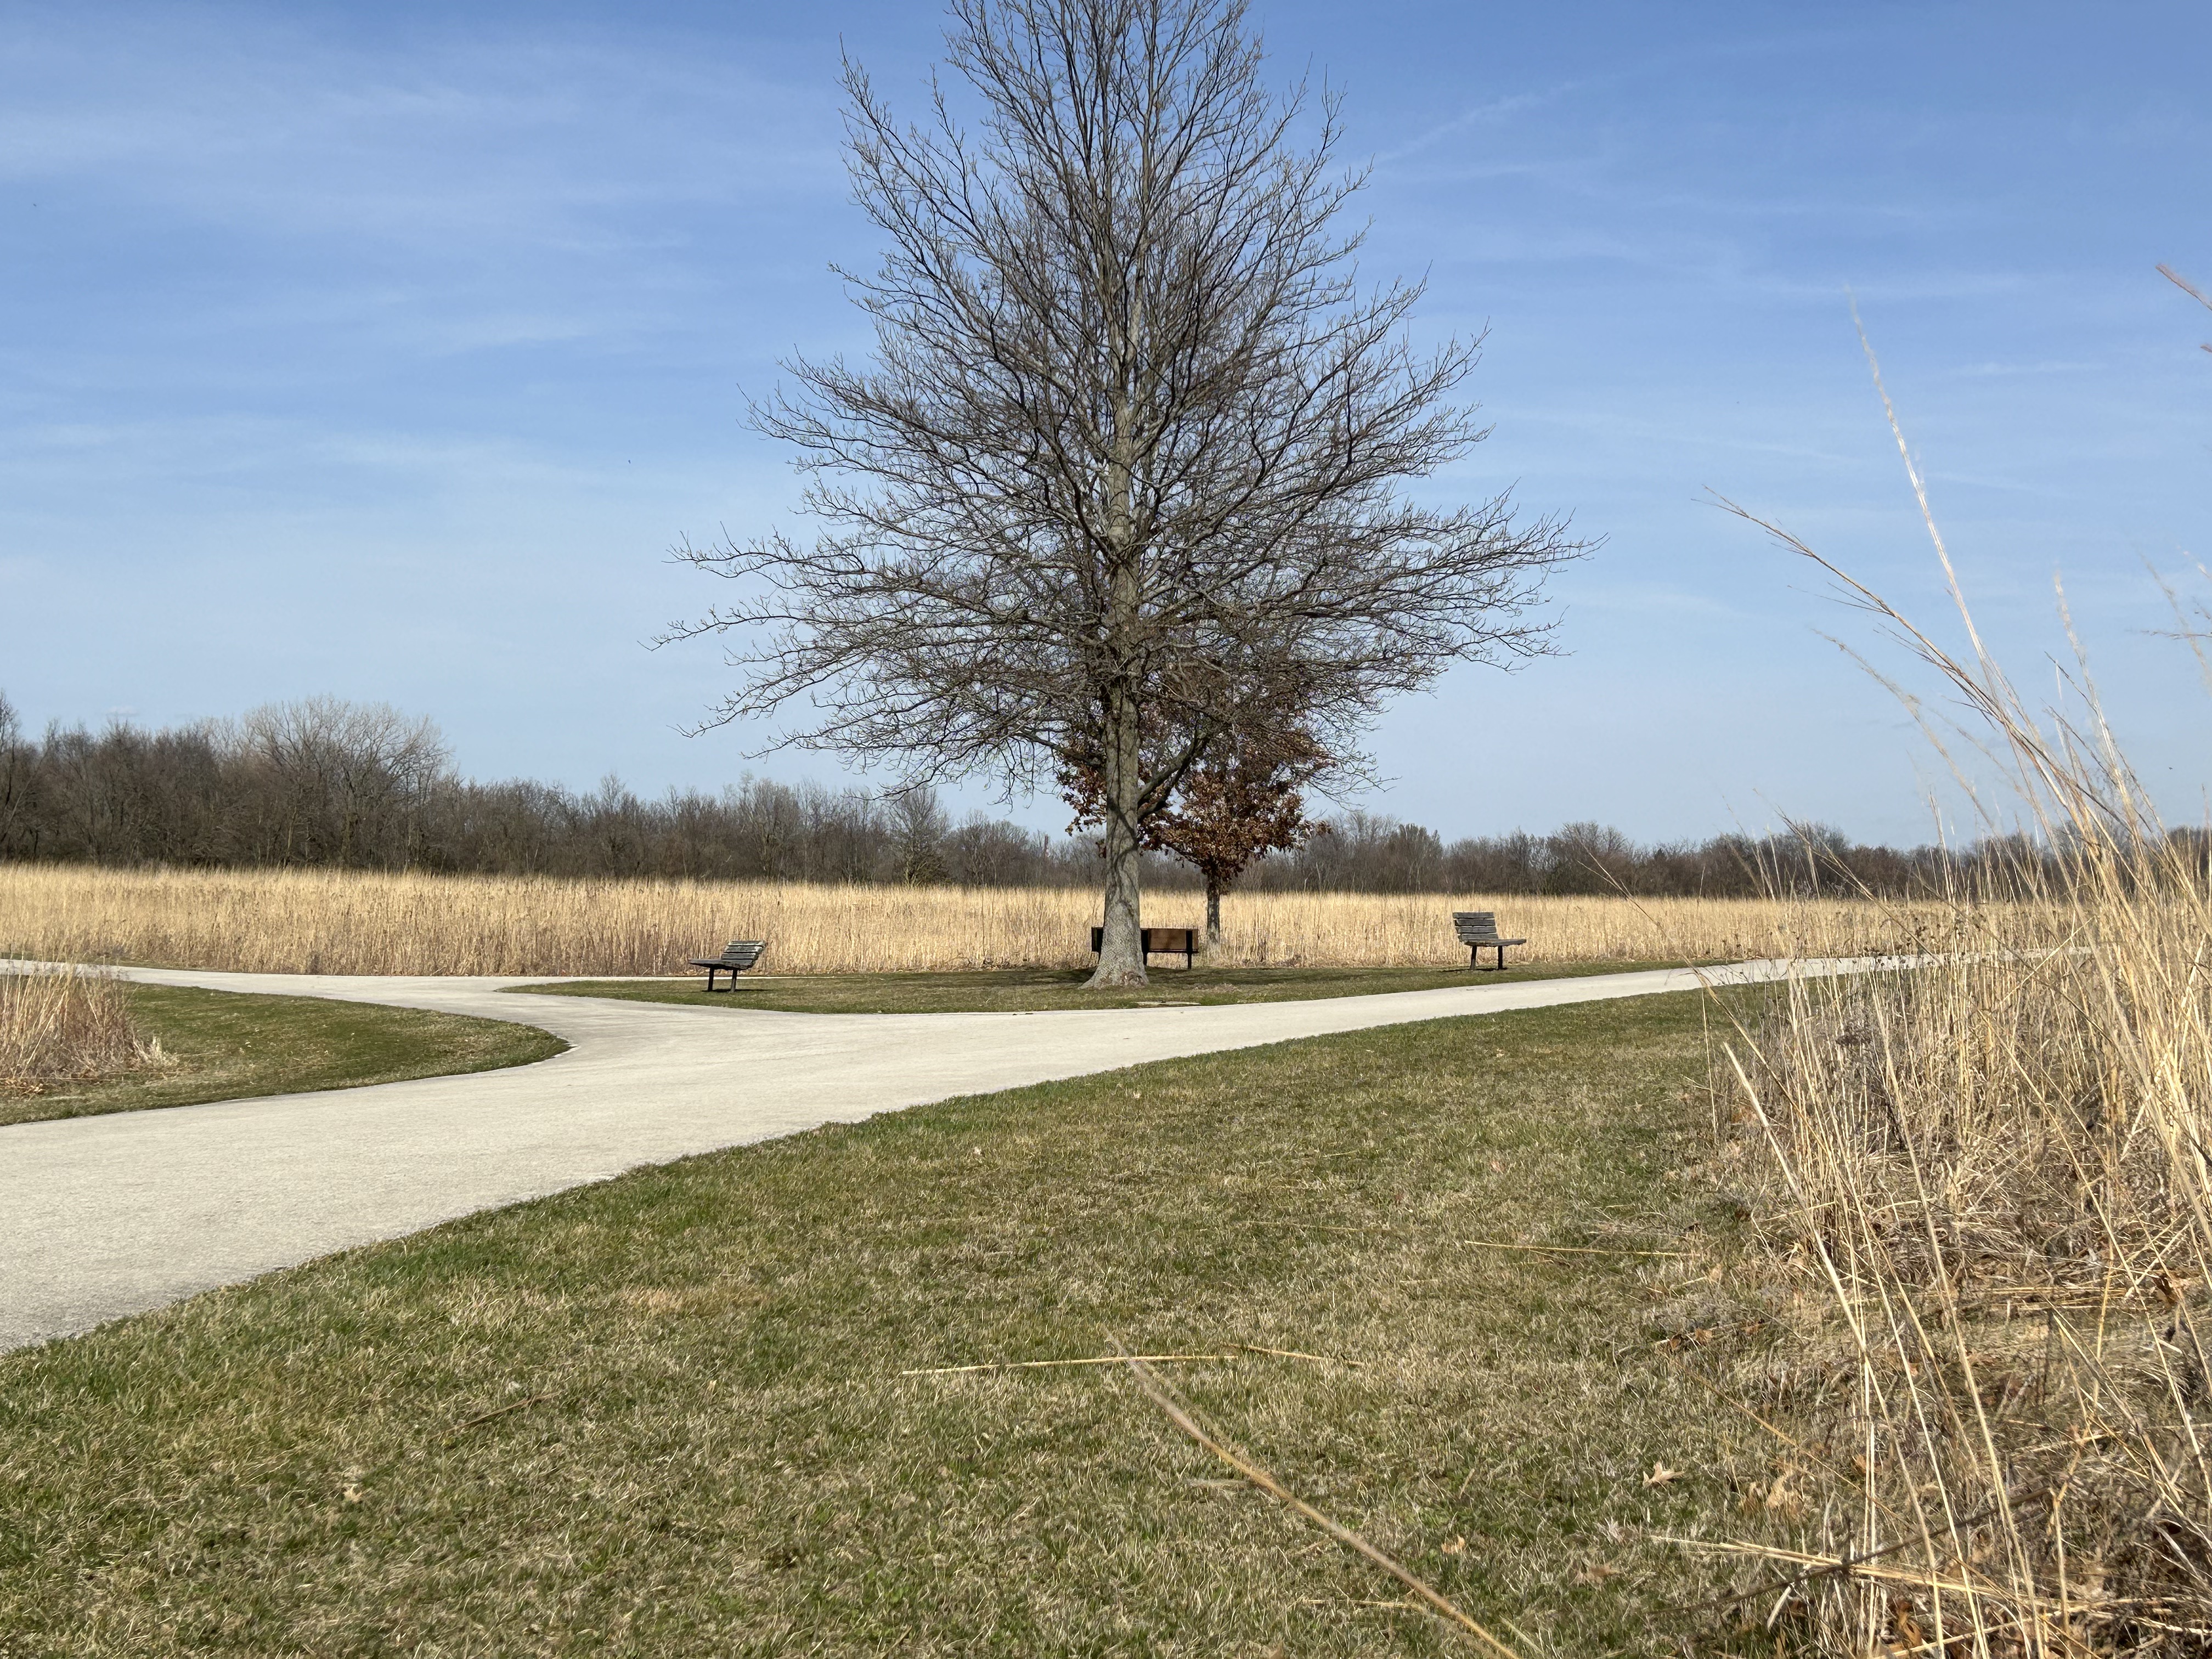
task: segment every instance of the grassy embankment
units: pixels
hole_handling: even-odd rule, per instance
[[[345,1087],[509,1066],[548,1058],[567,1047],[560,1039],[526,1025],[429,1012],[301,997],[248,994],[99,981],[134,1034],[135,1054],[125,1052],[90,1067],[94,1076],[45,1076],[0,1090],[0,1124],[190,1104],[215,1100]],[[0,1000],[28,988],[35,981],[14,975],[0,978]]]
[[[704,990],[704,975],[696,970],[689,979],[588,981],[513,988],[519,994],[589,996],[728,1009],[733,1007],[820,1013],[1005,1012],[1070,1009],[1219,1005],[1310,1000],[1492,985],[1680,966],[1680,963],[1610,961],[1596,963],[1547,962],[1504,969],[1232,968],[1153,967],[1148,987],[1113,991],[1085,989],[1090,969],[1009,969],[956,973],[740,976],[734,989]]]
[[[832,886],[797,883],[469,878],[326,872],[117,871],[14,864],[0,867],[0,956],[255,971],[376,974],[616,975],[675,974],[733,938],[767,939],[766,972],[820,975],[1085,969],[1098,899],[1095,890]],[[1225,904],[1223,967],[1455,968],[1467,960],[1450,928],[1453,909],[1494,909],[1505,933],[1529,939],[1514,960],[1528,964],[1705,961],[1783,955],[1854,954],[1917,949],[1943,915],[1931,908],[1831,902],[1804,905],[1744,900],[1257,892],[1231,895]],[[1200,920],[1195,894],[1148,895],[1145,919],[1151,926],[1192,926]]]
[[[1210,1427],[1459,1602],[1522,1653],[1712,1652],[1713,1614],[1673,1612],[1714,1592],[1719,1568],[1655,1541],[1729,1503],[1746,1423],[1714,1407],[1655,1345],[1711,1321],[1717,1287],[1667,1252],[1727,1218],[1668,1174],[1711,1135],[1702,998],[1679,995],[1403,1027],[1175,1062],[939,1105],[670,1165],[322,1261],[0,1361],[0,1653],[608,1654],[1165,1652],[1341,1654],[1468,1650],[1392,1581],[1250,1487],[1182,1437],[1114,1365],[933,1373],[932,1368],[1137,1353],[1220,1356],[1158,1365]]]

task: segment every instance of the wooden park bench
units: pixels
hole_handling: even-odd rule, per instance
[[[1188,928],[1147,928],[1141,929],[1143,953],[1148,957],[1153,954],[1182,955],[1187,969],[1192,966],[1197,951],[1204,947],[1200,930]],[[1094,955],[1099,953],[1103,946],[1103,927],[1094,927],[1091,931],[1091,951]]]
[[[708,969],[707,990],[711,993],[715,990],[714,978],[719,972],[728,972],[731,984],[725,990],[734,990],[735,975],[755,966],[764,950],[766,942],[760,940],[738,940],[730,942],[720,957],[690,959],[690,964]]]
[[[1453,918],[1455,933],[1460,942],[1470,947],[1470,970],[1480,967],[1480,952],[1486,946],[1494,948],[1497,953],[1496,967],[1500,972],[1505,968],[1505,952],[1508,946],[1526,945],[1526,939],[1501,939],[1497,929],[1494,912],[1455,912]]]

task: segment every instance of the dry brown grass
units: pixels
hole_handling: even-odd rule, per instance
[[[2091,698],[2075,718],[2027,710],[1987,655],[1959,663],[1872,595],[1857,592],[1978,718],[1983,751],[2004,763],[2022,817],[2046,843],[2069,849],[2065,868],[2023,867],[2015,880],[2044,884],[2037,902],[1990,907],[1963,894],[1955,911],[1966,950],[1917,973],[1795,983],[1772,1021],[1736,1045],[1721,1085],[1741,1103],[1731,1156],[1752,1206],[1756,1245],[1738,1279],[1762,1346],[1735,1358],[1755,1411],[1778,1430],[1771,1477],[1741,1497],[1769,1526],[1740,1547],[1765,1562],[1754,1611],[1822,1654],[2203,1655],[2212,1650],[2212,1379],[2206,1345],[2212,1225],[2212,896],[2199,851],[2166,838]]]
[[[2212,1128],[2212,1037],[2204,971],[2212,910],[2203,896],[2092,889],[2078,903],[2049,907],[2057,949],[1993,951],[1911,975],[1798,983],[1735,1080],[1765,1257],[1763,1312],[1787,1335],[1754,1361],[1760,1409],[1811,1425],[1759,1503],[1808,1523],[1777,1543],[1827,1561],[1887,1548],[1879,1564],[1808,1586],[1820,1650],[1858,1655],[1928,1639],[1975,1654],[2203,1653],[2212,1637],[2212,1467],[2207,1463],[2207,1134]]]
[[[54,961],[110,962],[252,971],[395,974],[653,975],[680,972],[686,959],[734,937],[766,937],[775,972],[823,974],[1082,966],[1098,896],[1085,890],[448,877],[303,872],[131,872],[19,864],[0,867],[0,953]],[[1463,964],[1449,920],[1453,908],[1494,908],[1506,930],[1530,939],[1516,962],[1691,960],[1919,949],[1939,915],[1842,902],[1799,907],[1765,901],[1261,893],[1226,900],[1223,965],[1371,967]],[[1174,892],[1147,899],[1146,921],[1162,927],[1199,923],[1198,896]]]
[[[158,1041],[148,1038],[133,1022],[120,982],[95,972],[0,973],[0,1093],[37,1096],[64,1082],[92,1081],[167,1063]]]

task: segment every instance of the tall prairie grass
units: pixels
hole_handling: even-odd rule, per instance
[[[1980,645],[1954,659],[1873,594],[1842,579],[1951,688],[1980,750],[1998,764],[2008,815],[2064,854],[2061,868],[2023,863],[2015,880],[2044,884],[2030,902],[1991,906],[1962,892],[1953,907],[1959,951],[1911,974],[1796,981],[1768,1023],[1734,1047],[1719,1081],[1741,1105],[1730,1157],[1756,1222],[1744,1328],[1761,1333],[1737,1363],[1759,1419],[1778,1426],[1771,1474],[1742,1498],[1771,1528],[1735,1547],[1765,1565],[1744,1605],[1809,1650],[1839,1655],[2212,1654],[2212,1388],[2206,1340],[2212,1267],[2212,910],[2200,838],[2166,836],[2086,685],[2073,711],[2027,709]]]
[[[38,1094],[63,1081],[88,1081],[167,1060],[157,1042],[145,1038],[132,1021],[120,982],[100,973],[63,971],[0,975],[0,1093]]]
[[[461,877],[311,872],[144,872],[20,864],[0,866],[0,956],[254,971],[386,974],[657,975],[683,972],[685,961],[737,937],[769,940],[763,971],[804,974],[1075,966],[1086,963],[1097,895],[1078,890]],[[1495,909],[1506,933],[1529,939],[1516,959],[1537,962],[1711,959],[1922,949],[1945,920],[1936,908],[1881,908],[1850,901],[1796,906],[1767,901],[1256,893],[1225,900],[1223,961],[1236,965],[1382,966],[1464,963],[1449,921],[1454,908]],[[1145,920],[1152,926],[1200,926],[1200,899],[1176,892],[1148,900]]]

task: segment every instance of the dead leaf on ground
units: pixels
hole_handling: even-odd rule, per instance
[[[1655,1461],[1651,1473],[1644,1479],[1643,1485],[1647,1487],[1663,1486],[1682,1479],[1683,1471],[1668,1468],[1662,1462]]]
[[[1891,1603],[1891,1636],[1897,1644],[1910,1649],[1917,1649],[1926,1641],[1925,1633],[1917,1617],[1917,1608],[1910,1597],[1898,1596]]]

